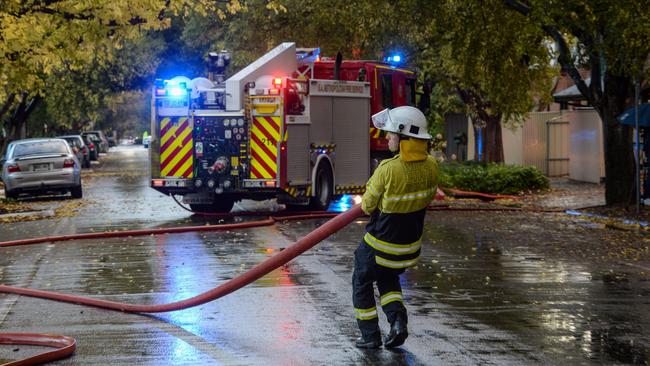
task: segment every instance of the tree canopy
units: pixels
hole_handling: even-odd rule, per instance
[[[129,113],[141,115],[144,111],[129,104],[147,105],[147,90],[155,76],[168,78],[180,74],[203,76],[207,51],[232,50],[231,72],[236,71],[281,42],[293,41],[302,47],[320,47],[323,55],[332,56],[341,51],[347,59],[381,59],[386,53],[397,51],[404,55],[409,66],[417,68],[422,82],[431,82],[435,95],[433,115],[438,121],[447,112],[459,107],[456,100],[462,98],[464,110],[484,133],[487,160],[502,161],[500,134],[501,124],[517,124],[537,100],[549,100],[550,83],[560,68],[551,66],[555,56],[603,119],[606,139],[608,203],[623,202],[629,197],[633,171],[631,128],[619,124],[615,117],[632,104],[633,79],[647,80],[650,39],[650,15],[643,2],[631,0],[485,0],[478,2],[455,0],[346,1],[292,0],[142,0],[27,0],[0,2],[0,124],[13,139],[18,135],[28,116],[38,107],[37,117],[56,121],[63,128],[77,127],[109,120],[121,120],[131,127],[134,120],[124,116]],[[595,81],[588,86],[580,77],[577,66],[588,66]],[[618,193],[614,193],[614,187],[625,187]]]
[[[205,0],[168,0],[163,2],[155,0],[132,1],[126,0],[31,0],[27,1],[7,1],[0,3],[0,86],[0,122],[9,129],[9,135],[15,136],[35,105],[46,97],[53,106],[61,105],[75,107],[66,111],[85,115],[67,117],[92,119],[105,91],[121,87],[128,88],[131,80],[151,73],[158,66],[150,64],[149,59],[137,51],[152,50],[156,45],[137,43],[145,36],[169,27],[173,18],[181,18],[193,13],[214,14],[219,17],[235,13],[242,7],[238,0],[219,2]],[[130,64],[119,58],[126,55],[130,58]],[[55,107],[54,115],[59,114]],[[157,62],[157,57],[150,57]]]

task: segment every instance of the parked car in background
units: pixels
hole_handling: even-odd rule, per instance
[[[92,131],[86,131],[81,133],[82,136],[88,136],[93,135],[97,137],[99,141],[99,143],[95,142],[96,147],[99,153],[107,153],[109,148],[109,144],[108,140],[105,136],[102,131],[96,130]]]
[[[41,138],[11,141],[7,148],[6,154],[0,162],[2,166],[2,180],[5,186],[5,197],[10,198],[16,198],[21,194],[47,194],[53,192],[71,192],[73,198],[82,198],[81,173],[80,163],[66,140],[55,138]]]
[[[80,135],[66,135],[56,137],[66,140],[70,146],[80,162],[83,168],[90,168],[91,165],[90,160],[90,152],[88,147],[84,141],[84,138]]]
[[[98,146],[100,141],[98,137],[95,135],[91,134],[89,135],[80,135],[83,137],[85,142],[89,149],[89,157],[91,161],[97,161],[99,156]]]

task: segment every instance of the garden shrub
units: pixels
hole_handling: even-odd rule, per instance
[[[461,190],[495,194],[520,194],[524,192],[545,190],[549,189],[549,180],[536,167],[530,166],[509,165],[494,163],[480,163],[471,161],[460,163],[442,163],[439,165],[440,173],[440,186],[444,188],[455,188]]]

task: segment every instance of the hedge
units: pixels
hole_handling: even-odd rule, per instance
[[[439,164],[440,177],[440,186],[443,188],[454,188],[462,190],[494,194],[519,194],[530,191],[539,191],[549,189],[549,180],[535,167],[529,166],[509,165],[494,163],[488,163],[466,162],[460,163],[454,162],[452,163],[443,163]]]

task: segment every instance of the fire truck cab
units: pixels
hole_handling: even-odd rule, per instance
[[[333,198],[343,194],[363,194],[367,180],[378,161],[390,155],[384,137],[372,127],[369,116],[385,108],[415,104],[415,72],[382,62],[320,60],[319,49],[296,49],[295,43],[283,43],[226,80],[222,77],[230,55],[226,53],[214,54],[219,66],[210,79],[178,77],[168,81],[157,80],[153,90],[150,151],[151,165],[151,186],[166,195],[183,195],[183,201],[195,211],[208,212],[229,212],[237,200],[277,198],[279,203],[321,210],[326,209]]]

